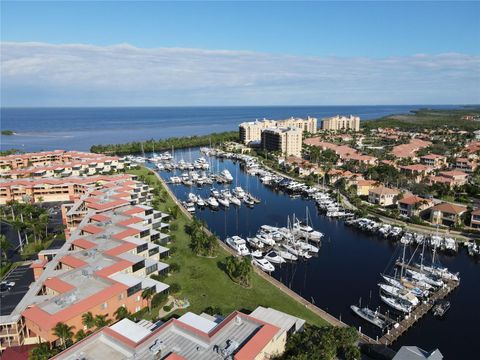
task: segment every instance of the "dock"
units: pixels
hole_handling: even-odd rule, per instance
[[[404,319],[398,323],[398,326],[390,329],[378,340],[378,343],[389,346],[393,343],[411,327],[432,309],[436,302],[444,298],[459,286],[460,282],[452,280],[444,280],[445,285],[437,290],[426,300],[418,306],[408,315]],[[408,265],[403,265],[407,268],[417,269],[415,267]]]

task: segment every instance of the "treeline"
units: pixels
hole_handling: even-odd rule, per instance
[[[100,153],[114,155],[139,154],[142,152],[142,145],[145,152],[155,152],[171,150],[172,148],[177,149],[191,147],[206,146],[212,144],[212,146],[229,141],[238,141],[238,131],[231,131],[229,132],[214,133],[207,135],[198,135],[187,137],[175,137],[159,140],[152,139],[144,142],[134,142],[123,144],[93,145],[90,149],[91,152],[96,153]]]

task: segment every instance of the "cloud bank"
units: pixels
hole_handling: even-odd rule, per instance
[[[455,53],[448,53],[432,55],[423,54],[401,57],[379,58],[353,57],[314,57],[240,51],[175,48],[140,48],[125,44],[109,46],[98,46],[79,44],[56,45],[44,43],[21,43],[3,42],[1,46],[1,85],[3,106],[141,106],[198,105],[280,105],[395,104],[455,104],[480,103],[480,56]]]

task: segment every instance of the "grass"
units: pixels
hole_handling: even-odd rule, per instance
[[[233,282],[221,268],[220,265],[229,254],[221,247],[217,257],[213,259],[195,256],[189,247],[190,240],[183,227],[190,221],[181,211],[175,221],[178,225],[178,230],[172,232],[176,238],[174,242],[167,246],[171,247],[175,246],[178,250],[165,262],[170,263],[174,262],[180,265],[180,270],[166,278],[165,282],[169,284],[178,283],[183,288],[177,298],[187,298],[191,305],[187,310],[176,310],[176,315],[189,311],[199,313],[208,307],[219,307],[223,314],[228,314],[235,310],[242,310],[253,311],[258,305],[274,308],[304,319],[309,323],[319,326],[328,325],[326,321],[287,295],[257,274],[252,273],[252,287],[247,289]],[[154,186],[162,188],[160,181],[145,168],[128,170],[132,174],[147,176]],[[169,197],[162,203],[160,210],[165,211],[174,204],[173,200]]]

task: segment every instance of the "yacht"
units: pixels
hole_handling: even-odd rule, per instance
[[[378,284],[381,290],[390,296],[397,298],[398,298],[407,302],[413,306],[418,306],[419,302],[418,298],[410,292],[404,289],[400,289],[394,286],[380,283],[381,284]]]
[[[233,204],[237,206],[241,206],[241,202],[237,197],[233,196],[232,195],[229,199],[229,201]]]
[[[298,259],[298,257],[293,254],[289,253],[288,251],[278,250],[277,252],[283,259],[291,261],[297,261]]]
[[[380,295],[381,300],[386,304],[395,309],[401,312],[406,313],[410,313],[412,310],[412,306],[401,301],[388,296]]]
[[[240,237],[235,235],[226,239],[226,243],[234,250],[235,250],[238,255],[243,256],[249,255],[250,253],[246,245],[246,241]]]
[[[388,325],[389,323],[384,316],[375,311],[372,310],[367,307],[365,307],[361,308],[354,305],[351,305],[351,310],[357,315],[365,320],[382,329],[385,329]]]
[[[219,203],[217,201],[214,197],[209,197],[207,200],[207,204],[211,207],[215,209],[219,207]]]
[[[225,198],[219,197],[217,200],[219,204],[225,207],[229,207],[230,202],[229,201],[229,200]]]
[[[197,203],[198,202],[198,198],[196,194],[195,196],[195,194],[190,192],[188,195],[188,197],[189,201],[193,203]]]
[[[250,255],[255,258],[260,258],[264,255],[263,254],[260,250],[257,250],[250,252]]]
[[[273,272],[275,269],[275,267],[267,260],[263,258],[259,259],[255,258],[254,257],[252,261],[253,265],[254,265],[258,267],[262,270],[266,272]]]
[[[199,195],[198,194],[197,201],[197,205],[200,207],[204,207],[206,204],[203,198]]]
[[[247,237],[247,241],[250,246],[257,249],[263,249],[265,244],[256,237]]]
[[[222,170],[220,174],[229,182],[233,181],[233,178],[230,172],[226,169]]]
[[[234,195],[240,198],[243,198],[245,195],[245,191],[239,186],[238,186],[234,188],[232,192],[233,192]]]
[[[402,280],[402,281],[396,279],[382,274],[382,278],[390,285],[395,287],[399,289],[403,289],[408,290],[413,294],[418,297],[426,297],[429,295],[429,291],[421,288],[412,283],[410,283],[406,280]]]
[[[407,273],[411,275],[413,279],[425,282],[426,283],[434,286],[441,287],[444,285],[444,282],[439,278],[433,275],[429,276],[426,274],[415,271],[408,269],[407,268]]]
[[[269,246],[273,246],[275,245],[275,241],[272,237],[271,235],[265,234],[260,233],[259,235],[258,233],[256,237],[263,243]]]
[[[275,251],[270,251],[272,252],[267,253],[264,258],[270,262],[273,263],[282,264],[280,263],[285,263],[286,261],[283,257],[279,256]]]

